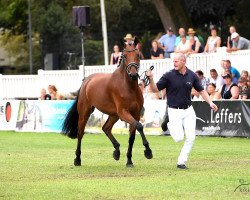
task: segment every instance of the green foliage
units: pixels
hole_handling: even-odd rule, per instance
[[[136,136],[133,152],[133,160],[135,167],[129,169],[125,167],[128,142],[128,135],[115,135],[121,146],[121,157],[119,161],[115,161],[112,157],[113,147],[108,138],[103,134],[87,134],[83,137],[82,154],[82,167],[73,167],[73,160],[75,155],[76,141],[55,133],[32,133],[0,132],[0,198],[5,199],[76,199],[120,199],[124,200],[143,199],[155,200],[160,199],[200,199],[204,200],[219,199],[249,199],[249,192],[234,191],[240,184],[239,180],[243,180],[250,184],[249,173],[249,161],[250,140],[238,138],[197,137],[189,162],[189,170],[185,171],[176,169],[177,158],[183,143],[175,143],[170,137],[160,136],[147,136],[153,152],[154,158],[148,161],[144,156],[144,148],[139,135]]]

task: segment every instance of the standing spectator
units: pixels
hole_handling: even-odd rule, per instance
[[[228,53],[235,51],[241,50],[245,50],[250,48],[250,41],[247,39],[243,37],[239,36],[240,35],[236,32],[232,33],[231,37],[233,42],[232,47],[233,48],[227,48],[227,52],[230,52]]]
[[[232,80],[232,75],[229,73],[228,73],[224,75],[223,74],[224,84],[220,90],[219,93],[220,93],[220,97],[223,99],[238,99],[239,95],[239,89],[237,85],[238,84],[233,83]]]
[[[118,64],[119,58],[120,60],[121,53],[119,49],[119,46],[118,45],[114,45],[113,50],[114,51],[111,55],[110,61],[110,65],[113,65]]]
[[[207,42],[205,48],[205,52],[212,53],[216,52],[216,48],[219,47],[220,47],[221,43],[221,39],[218,35],[217,37],[217,28],[213,27],[212,29],[211,27],[211,36],[208,37]]]
[[[202,53],[204,50],[203,46],[202,48],[200,41],[199,43],[199,40],[195,40],[194,37],[195,36],[189,36],[189,43],[190,47],[188,52],[187,53],[188,55],[196,53]]]
[[[196,118],[195,112],[191,104],[191,90],[193,86],[202,96],[214,111],[218,110],[217,106],[212,102],[207,93],[201,85],[195,73],[190,70],[185,66],[186,62],[186,56],[182,53],[178,53],[174,55],[173,63],[174,61],[174,69],[170,71],[165,73],[155,85],[153,78],[153,74],[151,70],[147,70],[147,75],[150,80],[150,85],[153,92],[157,92],[161,90],[166,88],[169,120],[168,125],[169,130],[172,137],[177,143],[183,140],[185,134],[186,139],[180,154],[178,158],[177,168],[182,169],[187,169],[186,164],[193,145],[195,140],[195,136]]]
[[[236,33],[236,29],[235,26],[230,26],[229,31],[230,35],[228,36],[227,43],[227,47],[228,49],[232,48],[233,45],[231,36],[235,31]]]
[[[194,37],[194,40],[199,42],[200,43],[202,48],[204,48],[204,40],[201,36],[197,35],[198,36],[195,35],[196,31],[195,32],[193,28],[189,28],[188,31],[188,38],[186,39],[190,39],[190,37]]]
[[[51,96],[50,95],[46,93],[46,89],[42,88],[41,90],[41,94],[39,98],[41,100],[51,100]]]
[[[164,57],[166,58],[170,58],[170,54],[174,52],[175,45],[176,35],[173,34],[173,30],[170,28],[172,27],[168,28],[167,33],[161,37],[158,41],[160,45],[160,46],[164,51]]]
[[[248,81],[248,80],[242,77],[240,77],[238,82],[239,92],[239,99],[250,99],[250,88],[247,83]]]
[[[59,93],[58,92],[56,87],[54,86],[56,85],[49,85],[48,88],[49,93],[50,93],[52,101],[53,100],[62,100],[63,99],[63,95],[62,95]]]
[[[151,59],[164,59],[164,52],[159,46],[158,42],[155,40],[153,40],[152,43],[152,47],[150,51],[151,57]]]
[[[178,45],[175,50],[175,53],[181,53],[185,54],[189,52],[190,50],[190,45],[189,40],[187,40],[185,35],[181,35],[181,41]]]
[[[181,35],[186,35],[186,33],[185,29],[181,27],[180,29],[179,27],[179,32],[178,30],[179,35],[180,36],[176,37],[175,46],[176,48],[181,41]],[[187,39],[188,39],[188,38],[187,37]]]
[[[125,42],[123,42],[127,45],[133,45],[134,43],[134,39],[136,39],[132,36],[133,35],[129,33],[125,35],[127,36],[124,37],[124,39]]]
[[[235,68],[231,66],[231,61],[229,60],[224,60],[224,67],[225,71],[229,70],[231,72],[233,79],[235,77],[238,82],[239,76],[240,78],[240,74],[239,71]],[[237,85],[237,82],[236,83]]]
[[[210,72],[210,76],[211,76],[209,80],[209,83],[214,83],[216,86],[216,91],[218,91],[224,84],[224,82],[222,76],[219,76],[216,70],[217,69],[211,69]]]

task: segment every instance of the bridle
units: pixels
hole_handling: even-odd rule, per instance
[[[132,80],[137,80],[138,77],[140,77],[138,73],[140,66],[141,65],[135,62],[130,62],[126,67],[126,71],[129,76]],[[129,50],[125,49],[122,51],[121,58],[119,62],[118,68],[119,66],[120,68],[121,64],[124,64],[126,59],[126,55],[125,57],[124,52],[130,52],[128,53],[139,50],[137,48],[133,48],[135,49]],[[133,65],[135,67],[137,72],[136,74],[132,74],[130,71],[130,70]]]

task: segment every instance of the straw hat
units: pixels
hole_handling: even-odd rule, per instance
[[[193,28],[189,28],[187,33],[190,34],[195,34],[196,32],[196,30],[195,32]]]
[[[124,40],[129,39],[134,40],[134,36],[133,38],[132,34],[128,34],[130,33],[126,34],[126,37],[125,35]]]

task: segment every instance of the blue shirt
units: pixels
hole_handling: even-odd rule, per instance
[[[232,73],[237,80],[240,78],[240,74],[238,70],[235,68],[231,66],[230,69],[231,75]]]
[[[167,47],[166,52],[174,52],[176,37],[176,35],[172,34],[174,35],[170,36],[167,34],[163,35],[159,40],[159,42],[160,42],[162,46]]]
[[[176,70],[175,69],[171,70],[170,71],[165,73],[156,84],[157,87],[159,91],[162,90],[166,88],[167,98],[167,102],[168,106],[173,107],[180,107],[187,106],[191,105],[191,93],[192,87],[199,92],[203,90],[205,90],[204,89],[200,83],[200,82],[197,75],[192,71],[187,68],[187,70],[185,74],[184,75],[180,73]]]

